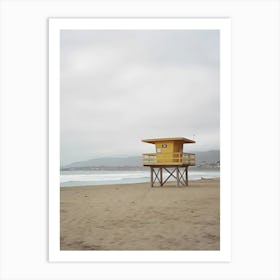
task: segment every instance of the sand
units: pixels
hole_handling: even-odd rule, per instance
[[[118,185],[81,187],[61,187],[61,250],[219,250],[220,246],[220,196],[219,179],[207,179],[209,180],[190,181],[188,187],[177,187],[171,184],[160,187],[151,188],[149,183]]]

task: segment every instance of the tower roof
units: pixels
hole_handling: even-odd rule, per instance
[[[186,143],[195,143],[195,141],[193,140],[181,137],[178,137],[174,138],[165,138],[149,139],[145,139],[141,141],[144,142],[154,144],[157,142],[174,141],[176,141]]]

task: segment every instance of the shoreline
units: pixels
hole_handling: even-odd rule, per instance
[[[150,180],[149,178],[149,180],[142,182],[127,182],[115,183],[116,181],[110,183],[106,181],[107,182],[102,183],[102,181],[96,182],[96,184],[89,184],[77,185],[70,182],[69,183],[68,181],[69,185],[63,185],[66,183],[60,183],[60,188],[67,188],[80,187],[78,188],[85,187],[89,187],[104,186],[123,185],[130,185],[145,184],[149,184]],[[193,181],[210,180],[218,180],[221,178],[219,177],[213,177],[209,178],[205,177],[202,176],[202,177],[195,179],[189,179],[189,182]],[[169,180],[168,182],[172,184],[173,182],[174,184],[175,180]]]
[[[151,184],[148,182],[138,182],[136,183],[127,183],[113,184],[89,185],[84,185],[66,186],[61,186],[60,184],[60,189],[77,188],[81,189],[79,188],[94,187],[104,187],[115,186],[130,185],[134,186],[134,185]],[[191,184],[191,182],[203,181],[207,180],[211,181],[212,180],[220,180],[220,177],[217,177],[213,178],[205,178],[189,180],[189,184]],[[172,183],[175,183],[175,180],[173,181],[168,181],[170,186],[174,184]],[[189,187],[187,186],[179,186],[182,187]],[[153,186],[156,187],[161,187],[159,186]],[[174,187],[176,187],[175,184]]]
[[[60,187],[61,239],[61,250],[220,250],[220,180],[214,179],[193,180],[189,182],[189,186],[176,187],[172,182],[162,187],[158,186],[150,187],[150,183],[124,184]]]

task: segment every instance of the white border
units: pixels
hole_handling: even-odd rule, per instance
[[[110,18],[78,19],[65,19],[53,18],[49,20],[49,261],[86,262],[84,261],[103,262],[201,262],[229,262],[231,259],[231,82],[231,35],[230,37],[231,21],[229,18],[198,19],[190,18]],[[221,191],[220,250],[218,251],[60,251],[60,229],[59,218],[60,198],[59,193],[60,185],[59,181],[60,157],[59,139],[60,135],[60,121],[59,123],[60,109],[60,30],[68,30],[92,30],[96,29],[125,30],[161,30],[185,30],[189,29],[194,30],[220,30],[220,104],[221,159],[222,164],[221,171]]]

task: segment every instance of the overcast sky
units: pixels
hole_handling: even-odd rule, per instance
[[[119,156],[140,155],[146,152],[154,152],[154,147],[150,144],[140,142],[142,138],[178,137],[195,138],[196,144],[185,144],[185,151],[204,151],[214,149],[219,149],[219,31],[210,30],[138,31],[112,31],[80,30],[74,31],[66,30],[61,32],[61,163],[66,164],[71,162],[106,156]]]

